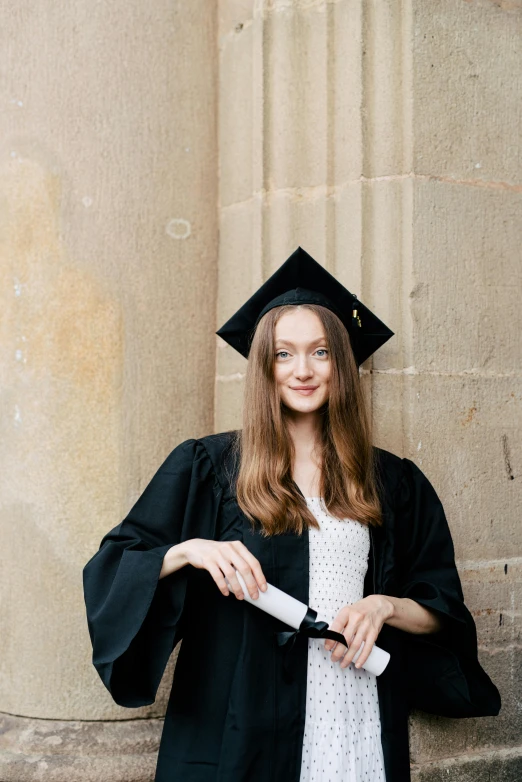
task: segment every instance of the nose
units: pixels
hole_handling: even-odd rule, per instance
[[[294,375],[297,379],[302,380],[309,378],[313,373],[310,366],[308,356],[305,354],[298,357],[297,360],[296,366],[294,370]]]

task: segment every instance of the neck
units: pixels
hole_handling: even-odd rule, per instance
[[[304,413],[288,410],[285,415],[287,422],[289,431],[295,450],[297,456],[303,455],[312,456],[315,448],[320,443],[321,431],[321,420],[320,416],[316,411],[309,413]]]

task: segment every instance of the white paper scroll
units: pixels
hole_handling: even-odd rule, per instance
[[[271,584],[267,584],[267,589],[264,593],[258,588],[259,595],[256,600],[251,597],[241,574],[236,569],[236,574],[243,591],[245,600],[297,630],[300,626],[308,610],[308,606]],[[386,667],[390,658],[390,654],[384,650],[374,645],[367,659],[362,668],[376,676],[380,675]],[[364,648],[364,641],[352,660],[355,662]],[[323,621],[329,624],[327,620],[318,615],[316,621]],[[225,579],[229,588],[229,581]]]

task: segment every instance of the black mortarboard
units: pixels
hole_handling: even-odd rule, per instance
[[[251,341],[258,323],[262,316],[272,308],[285,304],[313,303],[322,305],[334,312],[344,324],[349,334],[354,355],[358,366],[362,363],[395,334],[332,275],[299,246],[289,257],[216,333],[246,358],[249,354]]]

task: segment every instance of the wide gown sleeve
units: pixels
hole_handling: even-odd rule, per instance
[[[402,460],[403,471],[396,498],[399,538],[400,587],[398,596],[410,598],[434,612],[441,619],[442,627],[437,633],[423,634],[404,633],[407,677],[406,688],[411,707],[448,717],[472,717],[498,714],[501,704],[499,692],[478,661],[477,636],[474,619],[465,604],[459,575],[455,564],[453,540],[441,501],[431,483],[414,462],[406,458]]]
[[[191,566],[187,565],[159,580],[164,555],[172,545],[194,537],[214,539],[222,492],[206,450],[199,441],[192,439],[183,442],[175,448],[160,467],[126,517],[103,537],[98,550],[83,568],[83,584],[88,627],[93,649],[92,662],[115,702],[124,707],[138,707],[153,703],[170,654],[183,635],[184,623],[183,612]]]

